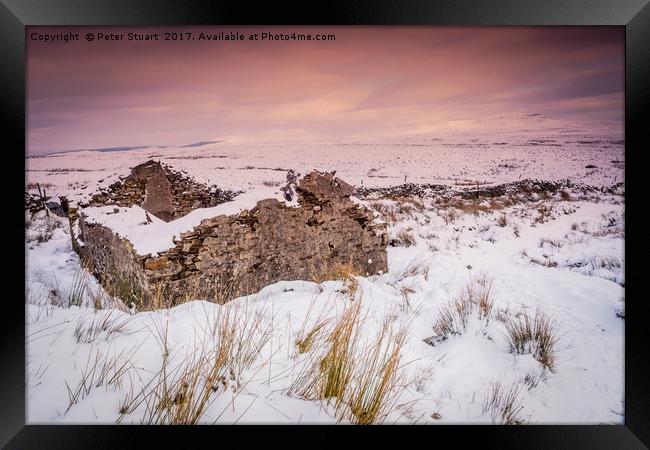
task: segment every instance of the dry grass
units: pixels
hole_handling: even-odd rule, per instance
[[[404,312],[411,312],[413,309],[410,298],[410,294],[416,293],[416,290],[408,286],[400,286],[399,291],[403,301],[403,305],[399,308]]]
[[[355,298],[358,287],[358,280],[355,278],[361,274],[360,270],[351,262],[344,263],[339,260],[318,270],[312,268],[312,279],[315,283],[320,284],[325,281],[332,280],[342,280],[344,284],[345,288],[351,299]]]
[[[27,243],[31,242],[44,243],[50,241],[56,230],[62,228],[62,224],[58,218],[53,216],[47,216],[40,219],[36,219],[32,216],[30,216],[25,225],[27,230],[26,237]]]
[[[544,223],[550,220],[551,220],[552,216],[553,206],[547,206],[543,204],[537,208],[537,214],[539,214],[535,218],[533,222],[534,224],[541,223],[539,224]]]
[[[393,196],[388,197],[395,202],[398,208],[398,212],[408,215],[412,214],[413,211],[422,212],[426,209],[424,203],[420,198],[412,196]]]
[[[222,351],[229,343],[224,343],[210,352],[192,355],[183,360],[179,366],[170,373],[167,366],[168,361],[165,357],[159,380],[149,394],[144,397],[146,407],[142,424],[196,424],[207,408],[217,397],[213,394],[218,391],[221,382],[225,390],[226,362],[226,354]],[[134,410],[131,405],[125,402],[122,406],[124,411]],[[136,396],[132,401],[138,400]]]
[[[458,215],[453,208],[448,210],[442,211],[440,214],[444,221],[446,225],[447,225],[455,223],[455,222],[458,217]]]
[[[562,243],[560,240],[547,238],[541,238],[539,242],[539,247],[541,248],[545,246],[550,246],[556,248],[560,248],[562,247]]]
[[[484,205],[481,203],[469,201],[470,202],[457,201],[453,206],[458,210],[465,214],[471,214],[475,216],[479,216],[481,212],[486,213],[491,212],[495,209],[493,207]]]
[[[400,353],[406,336],[405,329],[394,332],[389,319],[385,320],[377,336],[364,345],[361,341],[362,327],[365,318],[362,314],[362,301],[359,300],[350,305],[337,319],[327,336],[321,353],[307,366],[290,388],[290,392],[294,392],[302,397],[313,400],[323,399],[334,402],[335,414],[338,420],[348,420],[357,424],[370,424],[381,423],[392,408],[401,388]]]
[[[43,188],[49,189],[54,187],[54,184],[50,183],[42,183],[32,182],[28,182],[25,187],[26,187],[26,191],[27,190],[37,189],[39,186]]]
[[[115,335],[126,334],[130,331],[128,325],[130,316],[122,315],[111,309],[107,314],[92,314],[92,319],[88,322],[88,316],[84,315],[80,316],[75,327],[74,336],[77,343],[91,343],[97,340],[98,337],[103,336],[104,340],[108,340]]]
[[[416,244],[416,239],[414,235],[410,230],[402,229],[396,233],[394,238],[390,240],[389,245],[394,246],[401,246],[408,247],[412,246]]]
[[[187,302],[197,300],[204,300],[221,305],[225,304],[236,297],[235,292],[244,285],[238,285],[233,281],[238,278],[227,273],[217,275],[202,277],[193,277],[185,280],[183,294],[173,298],[163,282],[155,283],[147,296],[146,301],[142,298],[136,296],[135,300],[139,311],[154,311],[162,309],[168,309]]]
[[[404,329],[395,332],[386,319],[375,341],[356,364],[358,368],[353,388],[348,401],[350,413],[348,417],[355,424],[367,425],[378,423],[388,414],[399,393],[402,379],[398,370],[401,357],[401,350],[407,337]]]
[[[423,213],[426,209],[424,202],[420,198],[409,196],[389,196],[383,201],[373,201],[369,203],[369,206],[377,212],[383,220],[390,225],[394,225],[399,222],[412,217],[417,213]]]
[[[89,273],[79,266],[75,271],[71,280],[64,290],[60,288],[56,279],[55,282],[56,287],[54,291],[54,295],[56,297],[56,302],[68,307],[75,306],[79,307],[82,306],[88,294],[89,290],[88,286],[89,282]]]
[[[476,278],[470,280],[468,284],[463,288],[459,294],[455,297],[439,311],[433,325],[434,335],[426,341],[431,344],[445,340],[453,335],[458,335],[464,333],[473,317],[488,324],[492,316],[494,300],[491,294],[492,286],[492,282],[486,275],[481,275]]]
[[[100,285],[98,288],[94,290],[89,288],[88,292],[94,311],[99,311],[105,308],[111,302],[107,298],[106,292],[104,290]]]
[[[328,302],[324,302],[318,314],[312,319],[313,308],[317,303],[312,300],[306,314],[300,329],[296,335],[294,342],[296,346],[297,353],[302,354],[310,351],[314,346],[319,341],[332,318],[327,316],[333,305]]]
[[[338,319],[333,329],[327,337],[328,348],[325,354],[320,360],[315,376],[303,392],[304,397],[327,399],[335,398],[337,407],[346,399],[346,395],[354,370],[354,356],[359,342],[361,317],[361,308],[362,302],[358,301],[347,308]]]
[[[120,407],[122,416],[144,404],[145,408],[142,424],[196,424],[203,418],[207,409],[226,389],[240,390],[242,374],[256,362],[261,352],[270,340],[273,332],[273,322],[268,319],[268,304],[259,307],[251,301],[225,305],[211,313],[204,311],[210,325],[203,329],[204,340],[195,351],[187,355],[174,367],[172,367],[168,340],[167,325],[153,323],[161,346],[163,358],[161,369],[139,393],[124,400]]]
[[[526,250],[525,249],[521,251],[521,255],[526,258],[532,263],[545,267],[551,268],[559,266],[558,265],[558,263],[549,257],[545,257],[544,259],[540,259],[535,257],[530,256]]]
[[[121,350],[118,354],[111,356],[97,348],[93,354],[92,348],[89,352],[85,367],[81,371],[81,377],[73,389],[67,382],[65,382],[69,399],[69,403],[66,413],[73,406],[86,396],[95,388],[103,387],[107,388],[112,387],[118,389],[122,386],[122,379],[133,367],[133,357],[142,344],[138,344],[129,351],[125,349]]]
[[[523,408],[521,398],[522,384],[513,384],[510,388],[506,389],[500,382],[493,382],[490,387],[483,403],[483,413],[490,413],[493,424],[512,425],[520,425],[526,423],[521,416]]]
[[[411,261],[404,269],[396,273],[393,279],[395,283],[402,281],[407,278],[413,277],[422,275],[427,281],[430,267],[426,261]]]
[[[382,220],[384,220],[387,224],[392,225],[396,223],[402,218],[398,216],[398,212],[394,205],[378,201],[369,202],[369,206],[378,213]]]
[[[555,366],[557,355],[557,349],[558,339],[556,329],[556,322],[545,313],[540,310],[536,311],[535,316],[531,318],[524,309],[516,318],[506,317],[504,323],[506,330],[506,338],[511,352],[517,354],[530,354],[546,368],[552,372]]]
[[[508,198],[492,198],[486,199],[481,197],[472,199],[464,199],[460,197],[451,197],[449,198],[441,198],[436,201],[438,213],[442,218],[446,225],[453,224],[457,219],[463,215],[473,215],[478,217],[482,214],[491,214],[502,210],[507,207],[512,206],[516,202],[512,199]],[[501,226],[507,226],[507,219],[503,214],[497,222]]]
[[[151,295],[147,304],[142,306],[142,311],[153,311],[161,309],[167,309],[172,306],[171,302],[166,298],[164,291],[164,286],[162,283],[158,283],[153,287]],[[145,302],[139,302],[142,304]]]
[[[622,267],[622,262],[618,257],[610,256],[605,257],[589,258],[589,263],[592,269],[595,270],[600,268],[604,269],[609,270]]]
[[[295,344],[299,354],[305,353],[311,350],[317,338],[329,321],[325,320],[317,323],[308,331],[299,333],[295,340]]]
[[[271,304],[267,302],[259,306],[252,301],[245,301],[227,305],[219,310],[218,323],[213,326],[213,334],[218,342],[231,341],[230,352],[228,357],[230,378],[239,386],[243,372],[251,367],[263,349],[271,339],[273,335],[274,324],[272,308]]]

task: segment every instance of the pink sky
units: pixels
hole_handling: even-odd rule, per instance
[[[210,140],[260,139],[264,140],[381,138],[422,133],[434,134],[450,124],[502,115],[539,113],[560,120],[622,124],[624,92],[624,28],[591,27],[483,28],[457,27],[193,27],[189,28],[29,27],[27,33],[28,153],[75,149],[148,145],[181,145]],[[86,42],[85,32],[215,32],[232,30],[247,33],[335,33],[336,41],[232,41]],[[80,32],[80,42],[45,43],[29,39],[32,32],[52,33]]]

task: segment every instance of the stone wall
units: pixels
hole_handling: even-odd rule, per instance
[[[293,207],[274,199],[260,200],[254,208],[229,216],[224,215],[204,220],[190,232],[182,234],[175,247],[154,257],[136,255],[128,242],[116,236],[104,226],[84,223],[82,216],[79,222],[84,247],[80,250],[93,264],[100,281],[113,293],[118,291],[120,280],[129,279],[136,297],[140,294],[140,302],[147,304],[159,289],[173,305],[196,297],[222,302],[244,295],[255,293],[265,286],[281,280],[307,280],[328,278],[334,265],[351,263],[362,276],[387,271],[387,237],[385,223],[375,223],[372,211],[350,200],[354,188],[328,173],[313,172],[299,180],[297,190],[299,207]]]
[[[82,212],[78,217],[78,222],[81,233],[81,244],[77,239],[74,232],[71,234],[74,248],[79,254],[86,267],[92,271],[95,276],[110,294],[116,296],[128,305],[132,302],[139,304],[147,301],[152,287],[143,269],[143,258],[137,255],[129,241],[118,236],[110,229],[101,225],[84,222]]]
[[[82,204],[81,207],[106,205],[127,206],[139,205],[162,220],[170,221],[183,216],[195,209],[210,207],[232,200],[239,192],[220,189],[215,186],[206,186],[196,182],[191,178],[157,161],[150,160],[133,168],[129,176],[111,185],[93,196],[88,204]]]

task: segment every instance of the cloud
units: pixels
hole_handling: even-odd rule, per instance
[[[262,31],[336,33],[335,42],[194,42],[166,41],[137,43],[125,41],[48,44],[28,40],[28,138],[30,152],[69,148],[168,144],[172,145],[229,136],[319,139],[406,134],[431,131],[454,124],[457,128],[484,117],[516,111],[541,112],[562,119],[620,121],[623,106],[624,36],[621,29],[609,27],[460,28],[438,27],[360,27],[266,28]],[[228,27],[248,34],[262,29]],[[138,31],[155,32],[155,27]]]

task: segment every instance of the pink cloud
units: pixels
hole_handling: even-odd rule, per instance
[[[473,120],[514,111],[538,112],[579,120],[598,119],[621,121],[623,104],[623,30],[616,28],[581,27],[544,28],[328,27],[254,28],[236,28],[245,33],[267,31],[337,34],[334,42],[78,42],[47,44],[28,40],[28,139],[30,152],[77,148],[188,143],[238,134],[252,138],[335,138],[435,131],[440,124]],[[46,32],[79,31],[82,35],[90,29],[32,27],[29,31]],[[221,31],[215,28],[197,27],[190,31]],[[155,29],[137,29],[141,32],[162,31]],[[110,29],[115,32],[134,30]]]

